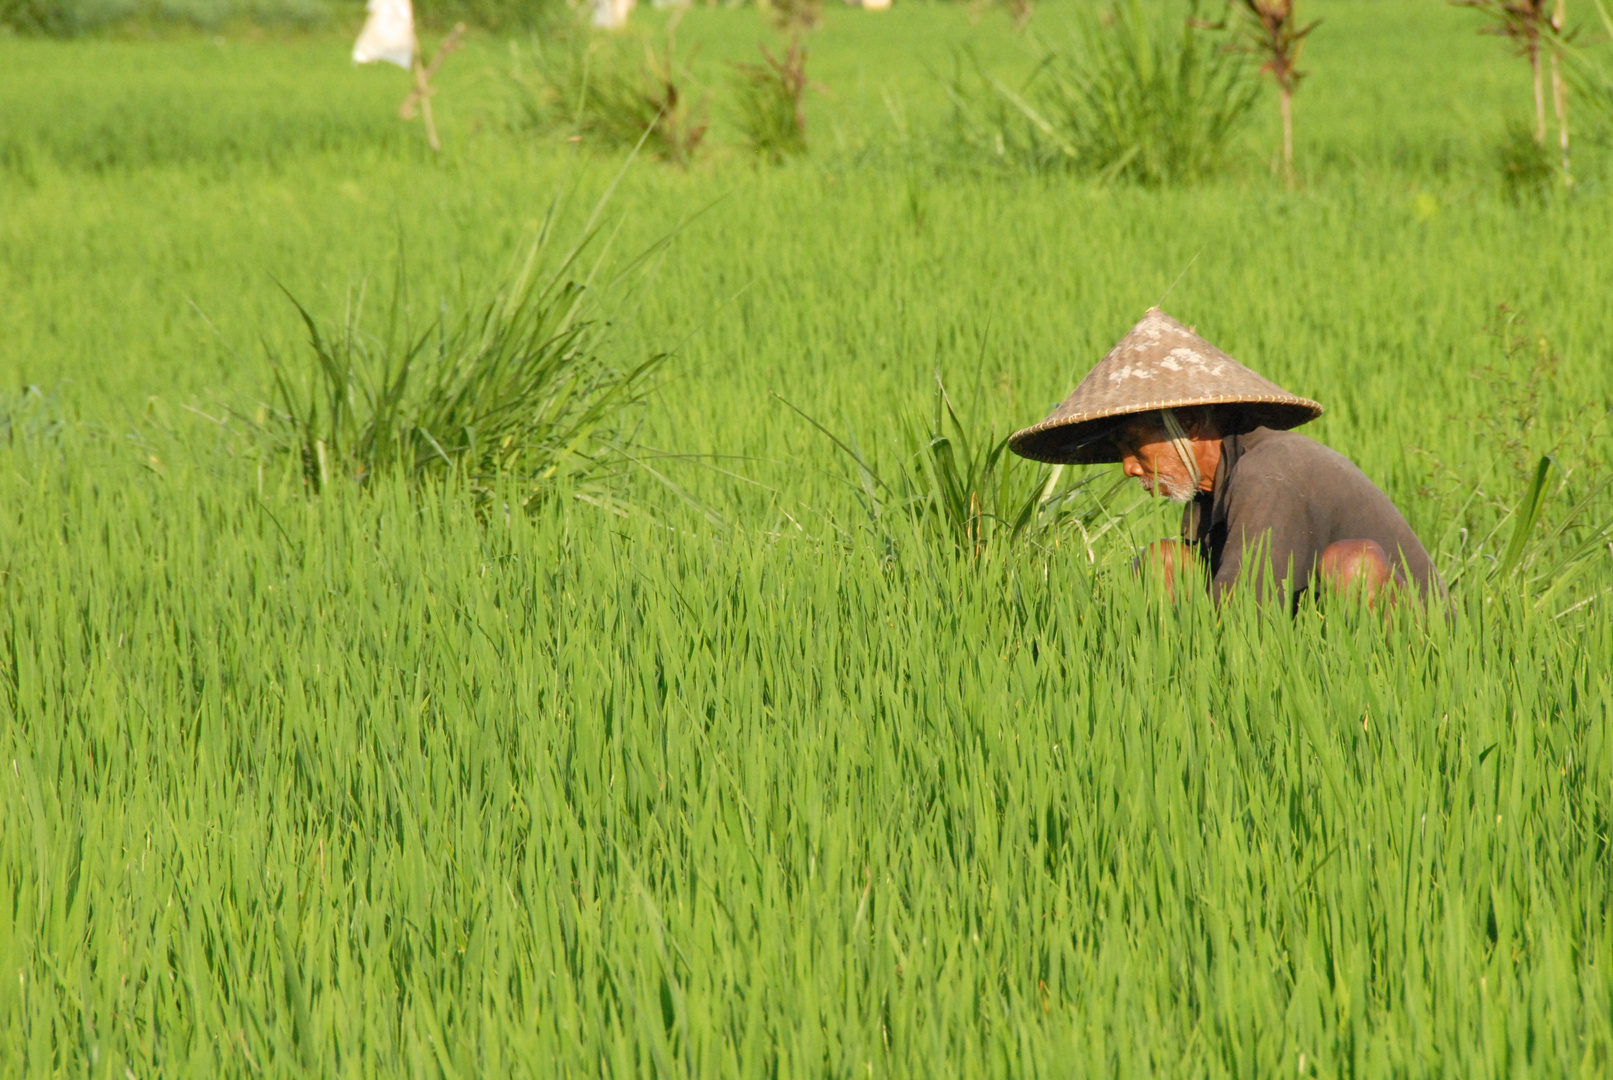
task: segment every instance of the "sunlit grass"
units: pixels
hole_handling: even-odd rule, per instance
[[[1515,67],[1450,9],[1337,2],[1308,46],[1294,194],[1269,173],[1270,132],[1256,130],[1217,181],[1157,191],[1052,178],[984,178],[934,155],[951,45],[972,40],[993,65],[1027,55],[1006,18],[911,4],[880,16],[834,8],[812,39],[809,154],[759,169],[715,108],[711,146],[684,169],[517,134],[506,121],[507,52],[481,40],[444,72],[440,163],[395,116],[401,73],[347,68],[344,42],[0,44],[20,77],[0,92],[0,598],[0,1073],[29,1075],[1602,1076],[1613,1049],[1608,823],[1613,802],[1613,554],[1607,551],[1613,206],[1588,173],[1572,201],[1509,203],[1492,162]],[[1402,506],[1452,586],[1449,610],[1303,608],[1297,618],[1163,595],[1127,570],[1135,545],[1174,531],[1173,509],[1122,490],[1091,520],[1114,470],[1046,470],[1000,453],[1002,436],[1039,418],[1139,315],[1168,292],[1166,306],[1241,360],[1329,409],[1308,431],[1348,454]],[[517,468],[447,469],[426,484],[393,467],[311,491],[301,454],[266,454],[246,421],[274,400],[274,366],[315,357],[278,281],[328,328],[361,292],[379,318],[402,244],[418,330],[471,310],[558,200],[557,235],[577,235],[613,183],[598,235],[616,260],[655,250],[591,318],[603,370],[670,353],[635,421],[632,516],[562,499],[500,515],[528,492]],[[769,32],[753,12],[692,10],[678,39],[720,76]],[[1448,61],[1404,64],[1431,39],[1449,43]],[[363,348],[379,348],[384,321],[358,324]]]

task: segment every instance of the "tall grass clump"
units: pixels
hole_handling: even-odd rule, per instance
[[[688,63],[678,56],[675,34],[669,29],[659,49],[651,40],[583,33],[532,53],[533,67],[515,71],[520,126],[533,130],[559,132],[571,140],[616,150],[642,147],[647,153],[670,164],[687,165],[703,146],[709,125],[709,97],[694,88]]]
[[[780,58],[763,46],[759,46],[763,63],[735,63],[737,87],[737,123],[747,146],[757,156],[775,164],[807,152],[806,92],[812,87],[807,75],[807,50],[799,40],[793,40]]]
[[[1232,139],[1248,118],[1257,92],[1245,57],[1227,46],[1226,35],[1204,23],[1198,0],[1186,4],[1117,0],[1099,14],[1084,17],[1064,42],[1041,41],[1039,58],[1031,77],[1016,86],[976,64],[961,65],[947,87],[954,109],[954,133],[967,155],[1032,170],[1069,170],[1105,178],[1119,178],[1150,186],[1190,182],[1212,174],[1224,165]]]
[[[275,452],[295,458],[307,488],[316,493],[343,482],[361,486],[391,474],[418,484],[452,477],[466,483],[484,499],[499,480],[512,482],[530,509],[559,489],[596,502],[609,502],[629,457],[631,408],[642,402],[660,355],[623,369],[612,366],[600,356],[602,328],[593,316],[588,285],[573,274],[578,253],[573,252],[547,277],[536,270],[545,243],[540,239],[510,282],[454,313],[444,309],[424,328],[413,324],[407,309],[401,265],[389,309],[377,330],[370,330],[362,294],[352,299],[341,321],[325,325],[293,298],[308,338],[301,364],[275,357],[271,407],[260,411],[260,425]]]
[[[863,450],[854,435],[841,439],[812,417],[785,403],[838,449],[850,471],[848,479],[870,528],[883,537],[887,552],[896,548],[889,530],[899,521],[915,527],[919,536],[974,558],[1022,542],[1049,544],[1076,539],[1085,546],[1089,561],[1095,557],[1093,544],[1118,524],[1123,516],[1112,509],[1113,497],[1126,481],[1091,472],[1081,478],[1066,474],[1064,466],[1049,466],[1019,457],[1009,450],[1007,438],[979,430],[963,419],[938,377],[931,408],[926,416],[910,415],[900,421],[895,462],[882,462]]]

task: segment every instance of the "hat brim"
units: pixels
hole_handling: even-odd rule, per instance
[[[1322,406],[1308,399],[1256,400],[1240,396],[1221,399],[1194,398],[1175,401],[1150,402],[1136,407],[1085,416],[1070,416],[1046,421],[1015,433],[1009,440],[1010,449],[1023,457],[1052,464],[1110,464],[1122,461],[1113,439],[1115,429],[1133,417],[1160,410],[1214,406],[1223,435],[1241,434],[1262,426],[1275,430],[1293,429],[1322,415]]]

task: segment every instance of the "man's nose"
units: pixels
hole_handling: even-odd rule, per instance
[[[1132,477],[1141,479],[1144,475],[1144,471],[1140,461],[1135,456],[1127,456],[1123,461],[1123,469],[1125,474]]]

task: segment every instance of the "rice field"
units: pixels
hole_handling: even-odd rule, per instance
[[[713,120],[707,146],[687,169],[584,146],[516,122],[530,43],[477,38],[443,69],[440,160],[396,114],[404,73],[348,66],[346,35],[0,40],[0,1053],[3,1076],[1606,1076],[1613,1067],[1613,552],[1601,527],[1613,519],[1613,140],[1584,116],[1573,197],[1507,199],[1495,158],[1508,123],[1530,113],[1529,72],[1461,10],[1431,3],[1319,0],[1296,117],[1297,190],[1273,175],[1277,104],[1267,94],[1219,178],[1160,190],[980,167],[950,143],[944,76],[965,47],[996,71],[1028,72],[1032,48],[1003,14],[913,2],[880,16],[836,8],[810,38],[809,155],[776,167],[754,162],[736,137],[730,65],[774,37],[754,10],[696,8],[676,30]],[[913,467],[907,432],[930,423],[936,377],[980,442],[1040,419],[1151,303],[1165,307],[1262,373],[1328,408],[1307,432],[1352,457],[1401,507],[1451,586],[1449,610],[1429,616],[1169,601],[1126,571],[1136,545],[1174,531],[1173,514],[1097,469],[1081,523],[978,550],[871,498],[864,471],[803,412],[888,480]],[[549,220],[548,269],[593,220],[590,303],[602,359],[623,368],[666,353],[630,421],[635,456],[606,504],[558,495],[523,511],[516,486],[382,475],[309,493],[302,462],[265,436],[276,370],[307,371],[306,331],[287,292],[321,323],[382,327],[394,298],[415,327],[498,284]],[[1080,9],[1048,2],[1031,24],[1051,36]]]

